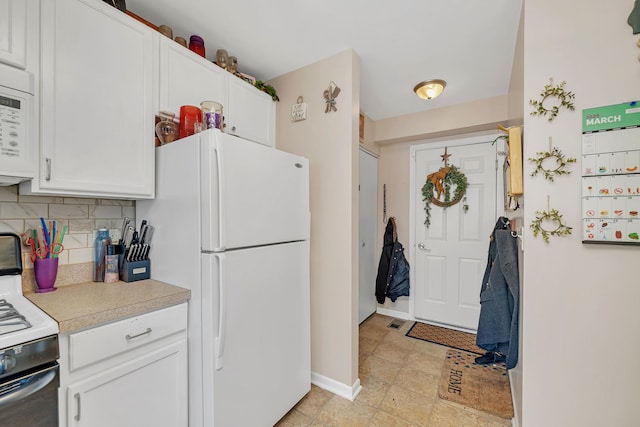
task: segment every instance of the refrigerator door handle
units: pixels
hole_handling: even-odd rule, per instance
[[[215,339],[214,357],[216,370],[221,370],[223,367],[223,361],[225,341],[226,331],[226,296],[225,263],[225,254],[215,254],[215,256],[218,260],[218,287],[219,291],[218,300],[218,330]]]
[[[218,224],[219,232],[219,250],[226,250],[226,237],[224,233],[226,222],[226,214],[225,191],[226,187],[224,170],[224,166],[222,148],[222,144],[218,144],[215,150],[216,156],[218,178],[218,210],[219,220]]]

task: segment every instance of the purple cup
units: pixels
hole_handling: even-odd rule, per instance
[[[35,278],[38,288],[35,292],[39,293],[55,291],[54,284],[57,276],[58,264],[59,258],[47,258],[45,259],[36,259],[34,265]]]
[[[212,111],[204,113],[206,126],[207,129],[213,129],[211,128],[221,129],[222,121],[222,119],[221,114]]]

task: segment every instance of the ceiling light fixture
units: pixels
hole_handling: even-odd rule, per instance
[[[425,81],[421,82],[414,87],[414,91],[418,97],[422,99],[429,100],[438,97],[442,92],[446,86],[446,81],[439,79],[435,79],[433,80]]]

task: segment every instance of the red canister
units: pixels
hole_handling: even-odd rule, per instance
[[[189,49],[201,56],[205,58],[205,50],[204,41],[201,37],[196,35],[192,35],[190,38],[189,45]]]
[[[184,105],[180,107],[179,135],[178,137],[181,138],[195,134],[197,132],[196,128],[201,128],[202,120],[202,114],[200,108],[190,105]]]

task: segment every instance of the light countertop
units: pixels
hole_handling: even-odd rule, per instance
[[[115,283],[90,282],[57,287],[57,291],[45,293],[24,293],[26,297],[51,317],[58,322],[60,333],[69,333],[153,311],[188,301],[190,297],[190,290],[149,279],[129,283],[120,281]]]

